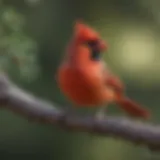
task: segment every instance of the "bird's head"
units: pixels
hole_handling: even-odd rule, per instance
[[[76,22],[74,28],[74,36],[77,42],[83,45],[84,45],[90,49],[91,53],[91,57],[96,60],[98,60],[100,56],[100,53],[106,50],[107,48],[106,42],[105,42],[101,39],[99,34],[93,29],[87,25],[83,23],[81,23],[83,22],[79,20],[77,21]]]

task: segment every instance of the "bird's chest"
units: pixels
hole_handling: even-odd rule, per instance
[[[70,94],[74,95],[81,94],[81,96],[85,96],[87,94],[91,94],[91,87],[88,86],[85,80],[86,80],[85,77],[84,77],[75,70],[71,70],[67,69],[69,70],[66,69],[65,73],[62,75],[61,82],[60,80],[62,90]]]
[[[91,85],[90,86],[89,82],[87,83],[86,84],[87,78],[83,76],[76,70],[65,67],[65,68],[61,70],[61,72],[59,76],[59,81],[60,87],[63,93],[70,99],[76,103],[80,105],[92,105],[98,103],[95,101],[100,100],[97,99],[100,94],[100,88],[102,87],[98,87],[98,84],[100,84],[101,79],[100,70],[99,73],[96,69],[92,68],[90,72],[91,73],[93,73],[91,78],[95,83],[97,86]]]

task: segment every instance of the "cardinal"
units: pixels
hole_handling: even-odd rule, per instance
[[[73,34],[67,46],[65,51],[65,55],[58,69],[57,76],[57,81],[60,89],[67,98],[77,107],[88,107],[92,108],[95,107],[99,108],[96,114],[96,118],[103,118],[106,112],[106,108],[108,104],[115,103],[122,109],[131,116],[142,118],[146,119],[150,117],[150,112],[142,107],[138,103],[133,101],[127,97],[125,93],[125,89],[124,85],[118,77],[114,75],[103,60],[102,57],[103,52],[108,49],[108,46],[104,40],[100,36],[97,31],[81,21],[77,21],[74,25]]]

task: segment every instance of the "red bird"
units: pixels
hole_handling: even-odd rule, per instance
[[[74,32],[72,37],[66,49],[65,56],[63,61],[58,70],[57,80],[60,88],[63,93],[72,101],[75,106],[80,107],[101,107],[97,115],[100,117],[104,117],[104,110],[106,105],[115,102],[125,111],[132,116],[147,118],[149,118],[150,114],[147,110],[142,108],[142,107],[125,96],[124,86],[123,85],[119,78],[112,74],[110,70],[106,66],[102,58],[102,53],[107,49],[107,45],[105,43],[100,37],[100,36],[95,30],[79,21],[77,21],[74,27]]]

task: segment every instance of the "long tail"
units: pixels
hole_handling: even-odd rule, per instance
[[[130,99],[126,97],[123,97],[119,98],[116,102],[122,109],[132,116],[145,118],[146,119],[150,118],[150,112],[146,109],[145,109],[135,102]]]

